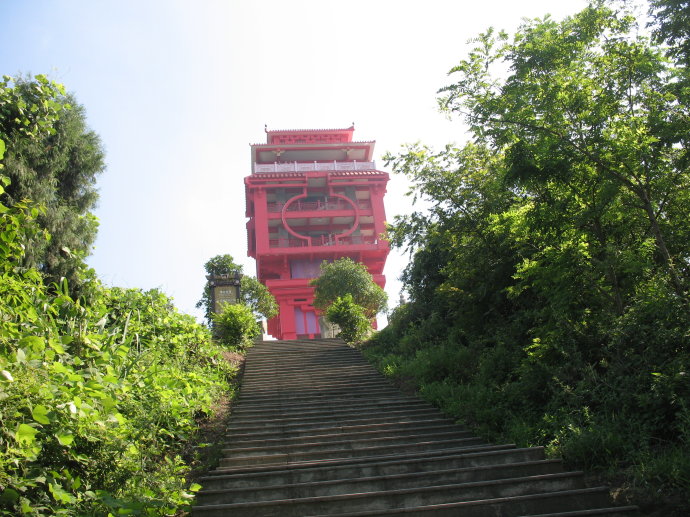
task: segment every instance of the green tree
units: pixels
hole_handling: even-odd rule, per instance
[[[28,118],[22,123],[35,128],[27,132],[12,127],[11,121],[3,120],[2,125],[7,146],[4,173],[12,180],[6,191],[10,204],[26,199],[43,209],[36,221],[51,234],[51,240],[37,239],[28,241],[24,262],[24,267],[35,267],[45,275],[47,283],[56,282],[65,277],[73,288],[78,286],[83,266],[81,259],[89,254],[99,225],[91,212],[99,198],[95,185],[97,176],[105,169],[104,154],[99,137],[87,127],[84,107],[77,104],[73,96],[64,94],[63,90],[40,76],[33,79],[20,79],[15,81],[10,95],[8,82],[4,84],[6,103],[1,107],[3,118],[22,114],[33,115],[34,121]],[[43,111],[43,120],[36,119],[36,113]]]
[[[53,125],[68,107],[59,101],[65,94],[64,86],[54,81],[49,81],[45,75],[36,75],[33,81],[28,82],[20,80],[16,80],[10,76],[5,75],[0,82],[0,142],[0,161],[2,157],[2,152],[10,143],[23,138],[39,138],[55,132]]]
[[[690,280],[688,132],[687,65],[640,34],[634,19],[623,11],[615,12],[599,2],[560,22],[548,18],[526,21],[513,37],[490,30],[474,40],[475,46],[452,72],[453,84],[441,89],[441,106],[470,124],[475,142],[435,152],[421,145],[408,146],[399,156],[388,155],[387,163],[412,181],[411,196],[424,199],[429,208],[395,220],[390,231],[392,245],[411,248],[412,260],[402,276],[410,298],[364,348],[386,373],[416,379],[421,393],[448,413],[474,426],[489,438],[545,445],[575,464],[611,468],[622,465],[654,493],[688,492],[687,431],[690,354],[687,291]]]
[[[265,286],[258,281],[255,277],[243,275],[240,281],[240,301],[251,308],[257,317],[263,317],[267,319],[274,317],[278,314],[278,306],[274,298]],[[243,267],[235,262],[232,256],[228,254],[214,256],[203,265],[207,275],[225,275],[237,273],[241,274]],[[204,313],[208,323],[212,322],[213,309],[211,305],[211,294],[208,284],[206,284],[201,299],[197,302],[196,307],[204,309]]]
[[[478,136],[495,150],[504,152],[515,181],[568,190],[588,203],[591,214],[605,211],[614,197],[633,210],[626,210],[640,239],[652,235],[659,266],[665,269],[677,294],[685,297],[688,282],[680,268],[689,258],[684,247],[669,226],[667,214],[686,202],[687,169],[677,166],[684,162],[686,131],[682,134],[668,120],[680,117],[686,120],[689,112],[668,82],[675,72],[658,49],[634,32],[635,20],[629,15],[616,16],[608,7],[593,5],[560,23],[548,18],[526,22],[511,44],[504,34],[495,35],[492,30],[480,36],[478,46],[467,59],[451,70],[456,82],[442,89],[441,104],[448,112],[461,115]],[[508,66],[511,72],[505,79],[496,74],[497,65]]]
[[[240,293],[240,298],[242,302],[251,308],[256,315],[268,319],[275,317],[279,311],[278,304],[267,288],[254,277],[245,275],[241,278]]]
[[[665,43],[669,46],[669,54],[686,66],[690,65],[690,0],[649,0],[649,13],[653,18],[651,25],[654,30],[653,34],[656,42]]]
[[[375,283],[372,276],[368,271],[365,265],[356,262],[349,258],[345,257],[330,263],[324,261],[321,266],[321,275],[309,283],[315,288],[314,306],[318,309],[324,311],[340,297],[350,293],[355,304],[363,307],[366,316],[371,319],[387,308],[387,296],[383,289]]]
[[[354,303],[352,295],[349,293],[339,297],[326,309],[326,316],[329,321],[339,326],[340,331],[337,337],[341,338],[349,344],[357,344],[362,342],[372,331],[370,320],[366,315],[364,308]]]
[[[217,255],[208,260],[203,266],[207,276],[227,275],[237,273],[241,274],[243,269],[242,265],[235,263],[233,257],[228,254]],[[204,316],[209,324],[213,321],[212,318],[213,311],[211,293],[208,283],[206,283],[200,300],[196,303],[196,307],[204,310]]]

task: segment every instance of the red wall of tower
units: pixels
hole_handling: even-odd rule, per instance
[[[353,127],[345,130],[268,131],[267,144],[252,145],[253,173],[245,178],[247,214],[248,255],[256,259],[258,278],[276,298],[280,308],[279,315],[268,322],[268,333],[279,339],[320,336],[319,316],[313,307],[313,288],[307,284],[318,273],[318,265],[324,260],[331,261],[343,257],[349,257],[366,265],[378,285],[385,286],[383,271],[390,244],[380,237],[385,229],[385,212],[383,200],[389,175],[376,169],[371,158],[374,142],[352,143]],[[348,159],[355,153],[366,160]],[[287,155],[295,159],[288,162],[280,158]]]

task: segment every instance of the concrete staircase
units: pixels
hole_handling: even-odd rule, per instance
[[[582,472],[565,472],[559,460],[546,460],[542,448],[517,448],[513,445],[489,445],[446,418],[430,405],[401,393],[369,366],[357,351],[336,340],[268,341],[257,344],[248,353],[240,398],[233,411],[221,465],[203,479],[193,516],[279,516],[283,517],[403,515],[474,516],[539,516],[543,517],[616,516],[637,515],[634,507],[612,507],[607,488],[585,488]]]

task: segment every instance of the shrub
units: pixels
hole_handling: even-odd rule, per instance
[[[333,304],[329,306],[326,312],[326,316],[329,321],[339,326],[341,330],[338,336],[348,343],[351,344],[361,343],[371,332],[371,326],[370,321],[366,315],[365,309],[354,302],[352,295],[349,293],[342,297],[338,297]]]
[[[377,314],[387,309],[387,296],[384,290],[374,282],[373,278],[364,264],[355,262],[349,258],[345,257],[331,263],[323,262],[321,266],[321,275],[309,283],[315,287],[314,306],[318,309],[324,311],[340,297],[346,294],[351,295],[352,301],[362,308],[369,319],[373,319]]]
[[[213,319],[217,336],[221,344],[233,348],[244,349],[249,347],[253,339],[261,334],[261,326],[256,320],[253,312],[248,306],[241,304],[225,304],[220,314],[214,314]]]

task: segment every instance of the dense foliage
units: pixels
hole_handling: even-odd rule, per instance
[[[426,200],[432,208],[397,220],[390,231],[393,244],[413,249],[413,260],[402,276],[411,299],[393,312],[389,326],[373,339],[365,351],[387,374],[415,379],[423,396],[482,431],[489,438],[544,445],[576,466],[626,469],[628,484],[642,490],[648,501],[671,492],[690,494],[690,310],[689,306],[690,258],[688,128],[690,116],[684,65],[665,58],[676,55],[641,35],[632,16],[597,3],[560,23],[549,18],[526,21],[513,38],[490,30],[475,40],[476,47],[450,72],[454,82],[441,90],[440,105],[452,115],[461,116],[474,133],[474,143],[434,151],[418,143],[387,162],[413,181],[412,195]]]
[[[384,290],[374,282],[371,275],[364,264],[358,263],[347,257],[330,262],[323,262],[321,266],[321,275],[309,282],[315,289],[314,306],[318,309],[324,311],[340,297],[350,293],[354,302],[363,308],[367,317],[371,319],[381,312],[386,310],[387,304],[387,296]]]
[[[327,309],[325,314],[328,321],[339,326],[340,331],[337,336],[349,344],[359,344],[371,334],[372,330],[370,319],[366,316],[364,308],[355,303],[351,294],[348,293],[343,296],[336,299]]]
[[[168,515],[187,504],[191,498],[184,477],[188,469],[179,457],[180,446],[192,436],[199,418],[210,410],[211,402],[220,390],[227,388],[227,375],[231,373],[211,340],[207,329],[174,309],[170,299],[158,291],[143,292],[133,289],[103,288],[95,279],[84,284],[82,298],[75,299],[69,296],[65,282],[48,291],[38,270],[22,268],[22,249],[28,232],[35,231],[36,210],[19,203],[9,207],[1,204],[0,239],[0,372],[0,515],[104,515],[109,514]]]
[[[249,307],[253,312],[255,316],[270,319],[278,315],[279,308],[274,296],[269,291],[259,280],[252,276],[244,275],[240,281],[240,298],[241,302]]]
[[[261,336],[262,329],[253,312],[247,305],[241,304],[224,304],[221,313],[212,315],[216,337],[221,344],[233,350],[244,350],[250,346],[254,339]]]
[[[0,86],[7,101],[4,105],[0,104],[2,111],[2,137],[7,145],[3,173],[12,180],[6,189],[6,198],[9,205],[26,199],[43,208],[36,219],[39,226],[49,232],[50,239],[39,238],[27,243],[23,261],[25,267],[34,267],[42,272],[48,284],[67,278],[74,292],[80,285],[79,272],[82,258],[89,254],[96,235],[98,223],[91,211],[96,205],[98,195],[95,185],[96,178],[104,169],[104,153],[98,136],[86,126],[85,112],[72,95],[65,94],[63,89],[41,76],[31,79],[5,80]],[[9,118],[22,113],[29,117],[19,123]],[[38,120],[45,122],[45,116],[50,117],[42,129]],[[33,125],[38,126],[32,131],[22,130]],[[35,117],[42,112],[44,119]]]
[[[85,128],[83,109],[69,105],[63,87],[41,76],[25,81],[4,77],[0,85],[0,159],[5,158],[2,170],[13,177],[0,176],[0,515],[172,515],[187,507],[198,485],[189,485],[184,478],[189,469],[179,455],[220,392],[228,389],[228,376],[234,373],[211,340],[208,329],[196,323],[192,317],[178,313],[169,298],[159,292],[103,287],[81,259],[93,239],[96,224],[88,212],[95,200],[94,175],[102,169],[102,154],[97,137]],[[78,297],[73,294],[69,278],[79,281]],[[63,255],[54,261],[50,258],[57,248]]]
[[[12,142],[22,138],[41,138],[55,132],[54,125],[66,107],[57,100],[66,94],[62,85],[48,79],[43,75],[36,75],[33,81],[24,83],[27,88],[19,88],[15,86],[15,81],[12,77],[5,75],[0,82],[0,138],[3,142],[0,151],[5,151],[7,146]]]

